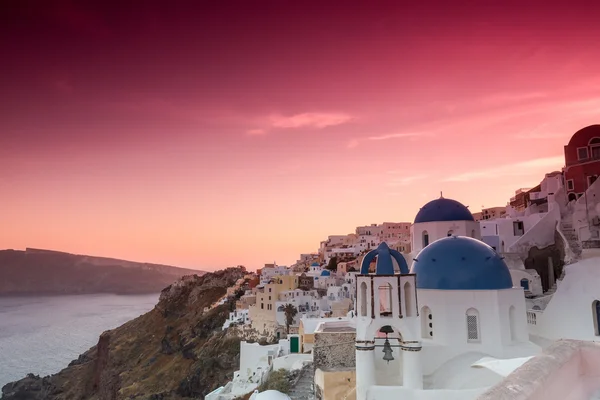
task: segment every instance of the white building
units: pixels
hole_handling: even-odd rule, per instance
[[[364,235],[360,234],[362,235],[358,235],[357,243],[355,247],[356,247],[359,252],[376,248],[381,242],[380,235]]]
[[[534,338],[541,338],[541,344],[564,338],[588,341],[600,341],[600,274],[598,270],[600,263],[600,249],[588,249],[583,252],[582,259],[576,263],[565,266],[564,277],[558,283],[556,291],[545,306],[542,302],[538,308],[528,310],[529,329]]]
[[[222,329],[226,329],[232,324],[236,324],[243,325],[251,323],[249,316],[249,309],[240,309],[229,313],[229,318],[225,322]]]
[[[356,325],[356,400],[407,399],[474,399],[541,350],[538,346],[529,341],[523,288],[513,286],[508,267],[498,253],[481,241],[472,238],[452,236],[443,238],[430,244],[415,257],[410,273],[401,254],[390,249],[384,244],[366,255],[357,278]],[[369,266],[376,256],[376,271],[369,273]],[[401,273],[394,270],[395,262]]]
[[[290,270],[285,266],[281,266],[270,264],[261,269],[261,273],[260,280],[262,284],[268,283],[273,277],[278,276],[284,276],[290,274]]]
[[[531,356],[539,352],[540,348],[529,341],[525,300],[522,286],[514,287],[509,270],[500,255],[481,241],[467,237],[452,236],[438,240],[427,247],[414,259],[411,272],[416,274],[420,312],[425,375],[438,375],[451,363],[454,369],[462,355],[475,353],[498,359],[507,359]],[[456,387],[444,385],[447,389],[475,388],[485,382],[479,381]]]
[[[240,342],[240,370],[234,372],[233,380],[205,396],[205,400],[232,400],[240,398],[256,390],[260,385],[266,381],[273,370],[283,369],[290,371],[302,369],[304,365],[312,360],[312,355],[296,354],[299,340],[297,335],[291,335],[290,339],[279,340],[278,344],[262,346],[257,343]],[[265,399],[281,399],[282,397],[273,396],[275,391],[266,391],[252,398]]]
[[[479,223],[474,220],[473,216],[466,206],[454,200],[441,197],[440,198],[429,202],[420,209],[415,218],[414,223],[411,228],[412,244],[412,254],[416,254],[429,244],[439,239],[453,235],[462,236],[466,236],[478,239],[481,238]]]
[[[314,276],[314,284],[315,288],[322,289],[326,289],[330,287],[337,286],[343,282],[343,278],[331,274],[330,270],[323,270],[319,276]]]
[[[311,276],[315,277],[316,276],[320,276],[324,269],[323,268],[318,262],[313,262],[309,268],[309,271],[307,272],[306,273],[307,276]]]
[[[312,290],[306,291],[298,289],[295,290],[282,292],[279,296],[279,301],[276,302],[276,319],[278,324],[282,326],[286,326],[285,306],[289,304],[293,305],[297,310],[292,326],[297,327],[301,318],[308,317],[320,317],[323,311],[328,311],[328,307],[327,300],[320,297],[316,290]]]

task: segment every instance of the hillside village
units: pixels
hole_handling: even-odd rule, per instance
[[[251,393],[251,399],[415,399],[590,399],[600,390],[600,364],[590,359],[600,360],[600,348],[593,343],[600,337],[600,188],[596,179],[600,173],[600,125],[593,125],[576,132],[565,147],[565,168],[547,173],[535,188],[518,188],[506,206],[487,208],[475,213],[462,203],[442,195],[421,207],[413,222],[387,222],[357,227],[353,234],[328,236],[315,253],[303,254],[293,266],[266,264],[255,276],[228,291],[244,291],[222,329],[235,329],[245,338],[268,340],[275,344],[265,345],[241,341],[240,368],[230,383],[205,396],[210,400],[232,400]],[[301,375],[288,395],[274,390],[261,391],[272,373],[283,369]]]

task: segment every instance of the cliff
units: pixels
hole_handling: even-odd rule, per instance
[[[85,256],[47,250],[27,249],[26,251],[4,250],[0,251],[0,295],[36,295],[108,293],[129,294],[156,293],[179,278],[185,275],[205,273],[200,271],[155,264],[143,263],[100,257]]]
[[[239,339],[228,335],[220,329],[228,315],[230,306],[235,300],[205,311],[210,306],[226,295],[227,289],[246,274],[244,268],[232,268],[199,276],[187,276],[162,291],[158,303],[153,310],[113,330],[104,332],[100,337],[98,343],[59,373],[45,378],[30,375],[20,381],[8,384],[2,388],[2,399],[61,400],[73,399],[88,400],[144,399],[165,400],[200,398],[232,379],[233,373],[239,366]]]

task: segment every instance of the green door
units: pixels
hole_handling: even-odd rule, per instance
[[[293,353],[298,353],[299,351],[299,338],[296,336],[290,338],[290,352]]]

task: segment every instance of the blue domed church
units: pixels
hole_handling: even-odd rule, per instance
[[[431,243],[439,239],[453,235],[470,237],[480,239],[480,226],[478,222],[474,220],[473,216],[467,207],[455,200],[441,197],[431,201],[426,204],[419,210],[411,227],[412,247],[412,255],[416,254],[421,250]]]
[[[416,238],[415,248],[419,253],[413,257],[410,269],[403,256],[383,243],[376,249],[366,254],[362,261],[360,274],[356,278],[355,326],[356,330],[356,400],[420,397],[415,392],[422,390],[436,390],[439,398],[474,399],[487,388],[501,381],[503,377],[488,365],[501,365],[506,369],[514,369],[530,356],[537,354],[542,350],[529,340],[526,306],[522,287],[513,285],[509,269],[503,258],[491,247],[479,239],[479,226],[467,208],[457,201],[441,197],[425,205],[418,213],[413,226]],[[424,234],[429,236],[425,242],[421,242]]]
[[[522,287],[514,287],[508,267],[501,256],[493,248],[481,241],[470,237],[453,235],[439,239],[422,249],[413,260],[410,273],[415,274],[421,327],[421,339],[423,346],[423,357],[429,361],[424,363],[423,370],[424,375],[432,374],[445,364],[452,364],[452,360],[472,354],[474,358],[485,356],[501,359],[516,358],[535,355],[540,351],[539,347],[530,342],[526,314],[526,306]]]

